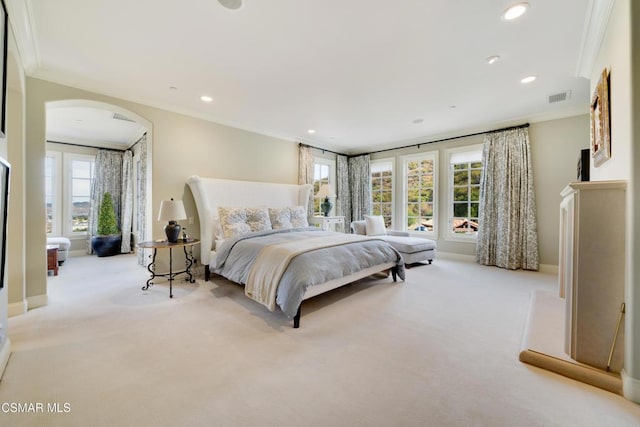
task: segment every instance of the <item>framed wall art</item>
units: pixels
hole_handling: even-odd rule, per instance
[[[590,109],[590,118],[591,154],[595,168],[599,167],[611,157],[610,119],[609,100],[609,74],[606,68],[602,72],[592,98]]]
[[[0,289],[3,287],[5,276],[6,247],[6,243],[8,212],[9,191],[10,169],[10,164],[0,157],[0,246]]]
[[[8,16],[4,2],[4,0],[0,0],[0,70],[0,90],[1,88],[0,97],[0,137],[6,137],[6,99],[7,77],[7,69],[8,25]]]

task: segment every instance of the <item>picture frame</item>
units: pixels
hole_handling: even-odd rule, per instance
[[[1,88],[0,97],[0,137],[6,137],[6,100],[7,78],[7,64],[8,42],[8,16],[4,0],[0,0],[0,49],[3,49],[0,53],[0,84]]]
[[[609,90],[609,74],[606,67],[601,74],[592,98],[590,108],[590,118],[591,154],[594,166],[599,167],[611,157],[610,119]]]
[[[0,156],[0,246],[0,289],[4,288],[6,255],[7,235],[8,208],[10,183],[10,164]]]

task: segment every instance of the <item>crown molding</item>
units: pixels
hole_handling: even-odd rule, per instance
[[[591,78],[595,60],[600,49],[606,30],[615,0],[589,0],[581,42],[581,47],[576,70],[576,75],[580,77]]]
[[[34,70],[40,67],[40,57],[36,40],[36,32],[32,12],[31,0],[4,0],[9,18],[9,24],[13,32],[18,50],[25,73],[28,75]]]

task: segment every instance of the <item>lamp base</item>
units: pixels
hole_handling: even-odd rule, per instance
[[[178,240],[180,234],[181,228],[181,226],[176,222],[178,221],[171,220],[164,228],[165,233],[167,238],[167,241],[171,243],[176,243]]]
[[[331,202],[328,198],[326,196],[324,201],[320,206],[322,211],[325,217],[327,217],[333,206]]]

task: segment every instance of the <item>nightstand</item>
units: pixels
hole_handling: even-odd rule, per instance
[[[344,216],[313,216],[311,219],[311,223],[318,226],[325,231],[336,231],[345,232],[344,220]]]

